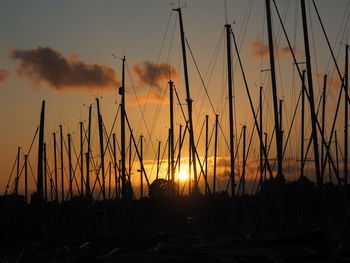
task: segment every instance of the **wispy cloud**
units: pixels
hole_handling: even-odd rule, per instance
[[[258,59],[267,57],[269,54],[269,49],[267,44],[260,41],[254,41],[250,43],[250,56],[255,59]],[[280,55],[282,56],[291,54],[289,46],[282,46],[284,47],[279,47],[276,52]],[[295,48],[294,46],[293,51],[296,56],[300,56],[303,55],[303,51],[296,47]]]
[[[5,69],[0,69],[0,85],[3,84],[5,84],[7,82],[10,75],[10,71],[9,71]]]
[[[78,55],[63,56],[60,52],[49,47],[39,47],[35,49],[22,50],[14,48],[10,49],[8,53],[9,57],[18,62],[17,69],[17,74],[21,77],[34,82],[35,86],[39,86],[42,84],[46,84],[53,89],[62,91],[69,90],[75,90],[86,91],[97,88],[101,91],[106,91],[114,88],[118,88],[120,85],[116,72],[110,67],[105,65],[85,62]]]

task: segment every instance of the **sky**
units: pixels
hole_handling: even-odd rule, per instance
[[[78,152],[79,122],[87,126],[88,105],[93,104],[93,117],[96,117],[95,97],[99,97],[106,130],[110,131],[120,100],[117,90],[120,85],[121,73],[121,57],[126,56],[127,65],[126,84],[127,113],[136,139],[142,134],[145,139],[145,157],[148,161],[149,177],[154,179],[154,164],[157,154],[158,141],[162,142],[162,152],[166,142],[169,125],[169,108],[167,87],[169,79],[169,68],[181,101],[175,105],[175,125],[184,124],[180,109],[180,103],[186,111],[181,51],[177,13],[170,10],[180,4],[162,0],[72,1],[29,1],[5,0],[0,2],[0,36],[0,119],[1,124],[0,171],[0,191],[4,190],[17,154],[17,147],[22,147],[22,154],[27,152],[39,122],[41,100],[46,100],[46,115],[45,140],[48,146],[48,158],[52,168],[52,132],[58,132],[58,126],[63,124],[64,134],[71,133]],[[222,180],[226,180],[228,150],[226,144],[228,129],[227,82],[224,24],[230,22],[237,40],[255,107],[258,102],[259,87],[264,86],[264,128],[271,137],[273,126],[270,76],[265,70],[269,68],[264,1],[250,1],[227,0],[225,13],[225,1],[201,0],[181,1],[186,37],[196,62],[187,49],[191,92],[194,103],[195,134],[200,155],[204,154],[204,134],[202,130],[205,114],[209,115],[211,133],[214,127],[215,114],[219,114],[222,131],[219,135],[218,152],[223,164],[219,167]],[[331,126],[339,89],[339,79],[334,73],[334,66],[311,2],[306,0],[309,5],[308,11],[315,94],[317,103],[320,98],[323,74],[330,74],[326,124],[327,128]],[[288,130],[299,94],[300,84],[291,56],[286,50],[287,45],[274,9],[272,9],[273,19],[277,72],[278,97],[284,100],[284,130]],[[318,0],[316,2],[331,43],[343,72],[344,43],[348,43],[348,29],[349,1],[341,0],[336,1]],[[252,114],[249,107],[240,70],[237,64],[237,56],[234,51],[235,141],[237,145],[243,124],[247,125],[248,138],[253,130]],[[299,1],[276,0],[278,7],[284,17],[285,25],[299,61],[304,61],[304,52]],[[300,117],[298,113],[286,153],[286,166],[291,172],[286,176],[295,176],[300,136]],[[248,168],[253,179],[256,173],[258,154],[258,140],[254,135]],[[96,118],[93,122],[93,155],[98,156]],[[340,145],[343,137],[343,107],[337,122]],[[198,67],[210,97],[209,101],[194,63]],[[237,173],[241,172],[241,148],[238,149]],[[29,157],[35,170],[36,145]],[[156,67],[158,74],[153,80],[149,76]],[[269,157],[274,158],[274,143]],[[121,132],[114,127],[117,138]],[[307,121],[307,133],[312,130]],[[208,152],[213,153],[213,142]],[[136,162],[133,174],[137,174]],[[164,161],[168,154],[165,149]],[[164,172],[168,169],[163,165]]]

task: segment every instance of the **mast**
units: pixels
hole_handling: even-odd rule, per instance
[[[349,45],[346,45],[345,60],[345,96],[344,100],[345,114],[344,135],[344,181],[346,185],[348,182],[348,94],[349,96],[348,87],[348,55]]]
[[[43,153],[44,135],[44,131],[45,111],[45,100],[43,100],[42,103],[41,114],[40,121],[39,136],[38,155],[38,160],[37,179],[37,191],[38,197],[41,201],[43,197]]]
[[[158,147],[157,162],[157,169],[156,178],[157,180],[159,176],[160,162],[160,153],[161,141],[158,142]]]
[[[263,88],[264,87],[260,86],[259,95],[259,119],[260,125],[259,123],[260,129],[260,136],[258,137],[262,138],[263,130],[263,120],[262,116],[263,112],[262,103],[262,92]],[[263,146],[264,148],[263,140],[260,140],[260,155],[259,153],[260,161],[260,183],[261,185],[264,180],[263,179],[263,174],[264,170],[263,165]]]
[[[125,147],[125,55],[122,60],[122,86],[119,90],[119,94],[122,96],[121,99],[121,169],[122,189],[122,198],[125,199],[129,197],[126,182],[126,168]]]
[[[325,117],[326,99],[326,88],[327,78],[327,74],[324,75],[323,89],[322,94],[323,94],[322,99],[322,114],[321,127],[322,137],[325,138]],[[321,145],[321,164],[325,163],[324,162],[324,148],[325,144],[323,142]],[[324,178],[325,168],[322,164],[321,167],[321,177]]]
[[[279,177],[283,177],[282,164],[282,136],[279,123],[278,117],[278,102],[277,95],[276,80],[275,71],[274,50],[273,41],[272,28],[271,15],[270,4],[270,0],[266,0],[266,5],[267,25],[268,31],[269,51],[270,63],[271,81],[273,100],[274,113],[274,117],[276,136],[277,159],[278,163],[278,169],[277,176]]]
[[[182,126],[180,123],[179,128],[179,144],[178,161],[178,193],[180,196],[180,180],[181,164],[181,156],[182,142],[181,144],[182,140]]]
[[[89,108],[88,119],[89,117],[88,124],[88,131],[87,144],[86,163],[86,197],[89,197],[90,195],[90,164],[91,140],[91,118],[92,106],[90,103]]]
[[[101,167],[102,179],[102,195],[104,200],[106,199],[105,190],[105,173],[104,156],[104,152],[103,133],[103,123],[102,116],[100,110],[99,100],[100,99],[96,98],[97,106],[98,121],[99,133],[100,152]]]
[[[229,122],[230,132],[229,136],[230,150],[230,165],[231,173],[230,171],[231,185],[231,195],[234,196],[235,194],[235,188],[234,167],[234,160],[235,162],[234,153],[234,136],[233,115],[233,103],[232,98],[233,100],[232,91],[232,65],[231,44],[231,27],[230,23],[225,25],[226,30],[227,48],[227,59],[228,81],[228,90],[229,112]]]
[[[208,178],[208,158],[209,136],[209,117],[207,114],[205,117],[205,178]],[[207,196],[208,192],[207,187],[205,187],[205,193]]]
[[[300,172],[300,177],[303,177],[304,175],[304,143],[305,139],[304,139],[305,121],[305,84],[305,75],[306,71],[304,70],[303,69],[302,76],[302,95],[301,116],[301,152],[300,159],[301,163]]]
[[[246,183],[245,179],[246,169],[246,125],[243,125],[243,156],[243,163],[242,180],[242,192],[244,196],[246,193],[245,189]]]
[[[24,155],[24,183],[25,188],[24,190],[25,202],[27,205],[28,199],[28,155]]]
[[[314,157],[317,186],[321,186],[323,184],[322,179],[320,175],[319,158],[318,139],[316,126],[317,118],[315,110],[314,98],[313,87],[312,72],[310,56],[309,42],[308,35],[307,21],[305,5],[305,0],[301,0],[301,9],[303,26],[304,42],[305,50],[306,66],[308,82],[308,87],[309,101],[311,118],[312,130],[312,136],[314,152]]]
[[[143,162],[143,135],[141,135],[140,138],[140,198],[143,198],[143,168],[142,170]]]
[[[214,147],[214,164],[213,181],[213,193],[217,192],[216,191],[216,169],[217,157],[217,153],[218,135],[218,129],[219,119],[218,121],[219,116],[220,115],[216,114],[215,125],[215,130]]]
[[[46,149],[46,143],[44,143],[43,146],[43,154],[44,170],[44,197],[46,201],[48,200],[47,195],[47,187],[48,189],[47,184],[47,166]]]
[[[174,187],[175,179],[175,174],[174,155],[174,123],[173,96],[173,89],[174,89],[173,85],[173,81],[170,80],[169,83],[170,103],[170,142],[169,140],[170,146],[170,164],[171,180],[172,184]],[[170,194],[175,194],[175,188],[173,187],[171,188],[172,193]]]
[[[60,133],[60,150],[61,159],[60,157],[61,165],[61,202],[64,202],[65,198],[64,197],[64,168],[63,151],[63,136],[62,125],[59,125]]]
[[[117,164],[116,147],[116,134],[114,133],[112,134],[113,142],[113,164],[114,170],[115,184],[115,188],[116,200],[118,197],[118,179],[117,168]]]
[[[192,100],[190,94],[189,80],[188,76],[187,61],[186,53],[185,38],[183,26],[183,22],[182,17],[181,8],[176,8],[178,9],[173,9],[173,10],[178,12],[179,16],[180,26],[181,41],[182,49],[183,62],[186,91],[186,99],[188,107],[189,132],[190,138],[190,143],[191,151],[193,162],[194,184],[194,194],[197,194],[199,190],[198,187],[197,175],[196,162],[196,157],[195,153],[196,153],[194,138],[194,133],[192,115]]]
[[[56,138],[56,134],[54,131],[53,135],[54,145],[54,169],[55,179],[54,177],[55,181],[55,199],[57,203],[58,201],[58,178],[57,161],[57,145]]]
[[[21,147],[18,147],[17,160],[17,171],[15,181],[15,185],[14,194],[17,195],[18,195],[18,186],[19,182],[20,170],[20,157]]]
[[[80,166],[81,184],[81,195],[85,194],[84,193],[84,182],[83,165],[83,156],[84,158],[83,149],[83,122],[80,122]]]
[[[108,181],[108,200],[112,199],[111,198],[111,174],[112,170],[111,172],[112,169],[111,162],[107,163],[109,164],[108,170],[109,168]]]
[[[72,183],[73,179],[72,172],[72,168],[71,151],[71,136],[69,132],[68,134],[68,153],[69,169],[69,192],[70,200],[71,200],[73,195],[72,191],[73,193]]]

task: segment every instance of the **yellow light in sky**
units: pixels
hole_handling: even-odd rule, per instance
[[[179,179],[182,181],[184,181],[188,179],[189,177],[188,172],[184,171],[181,171],[179,175]]]

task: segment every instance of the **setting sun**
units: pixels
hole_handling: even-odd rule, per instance
[[[179,179],[182,181],[184,181],[188,179],[189,177],[188,172],[184,171],[181,171],[179,175]]]

